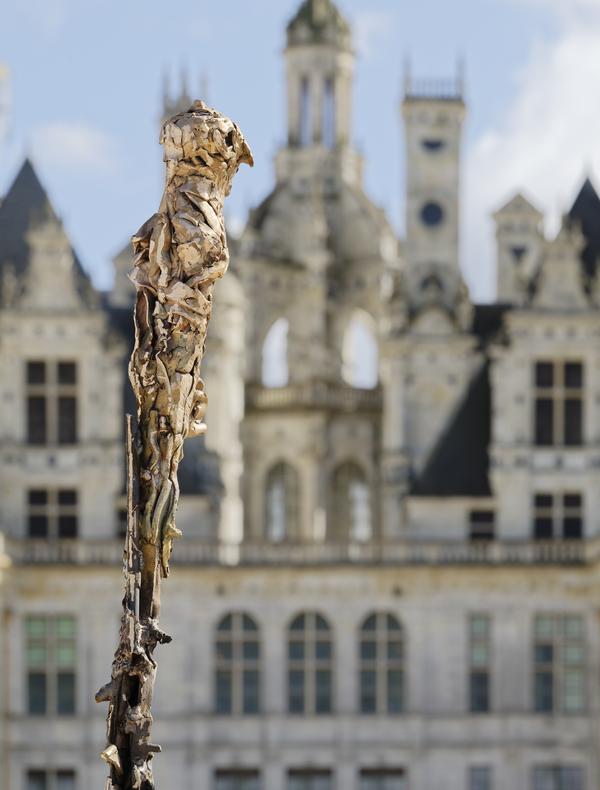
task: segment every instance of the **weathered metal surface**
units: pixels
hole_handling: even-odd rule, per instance
[[[151,704],[156,671],[155,645],[172,641],[159,627],[161,577],[167,577],[173,540],[181,534],[174,523],[179,493],[177,474],[185,438],[202,434],[207,429],[203,421],[207,401],[200,373],[215,280],[223,276],[229,264],[222,205],[230,190],[233,177],[242,163],[252,164],[252,156],[238,126],[201,102],[197,102],[186,112],[177,114],[163,124],[161,135],[166,166],[166,185],[159,209],[133,237],[134,269],[131,275],[137,292],[134,316],[136,340],[128,371],[137,402],[138,428],[134,437],[130,416],[127,423],[127,471],[128,517],[124,558],[125,590],[119,640],[112,667],[111,679],[96,695],[96,702],[108,701],[107,746],[101,755],[110,767],[106,790],[153,790],[151,759],[161,748],[151,742]]]

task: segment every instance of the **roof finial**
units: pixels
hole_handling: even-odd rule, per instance
[[[406,96],[410,95],[412,78],[411,75],[411,65],[410,56],[406,53],[404,57],[403,68],[403,77],[404,95]]]
[[[170,79],[169,72],[168,68],[164,65],[162,73],[162,89],[163,107],[166,107],[168,105],[170,98]]]
[[[188,70],[186,65],[182,64],[180,72],[180,98],[189,98],[188,83]]]
[[[200,82],[199,86],[200,94],[201,99],[207,104],[209,103],[209,77],[208,72],[205,68],[201,73],[200,78]]]
[[[464,54],[460,53],[457,58],[456,69],[456,91],[458,96],[463,97],[465,89],[465,61]]]

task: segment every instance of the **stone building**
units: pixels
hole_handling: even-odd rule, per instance
[[[460,147],[465,108],[460,83],[408,83],[402,106],[406,145],[406,237],[400,241],[362,188],[362,159],[352,144],[351,111],[353,60],[350,26],[330,0],[305,0],[287,27],[287,144],[277,153],[273,191],[251,213],[241,238],[232,242],[232,269],[217,286],[205,371],[210,400],[207,441],[190,440],[181,472],[180,540],[165,589],[163,623],[175,642],[160,653],[154,737],[165,748],[155,765],[159,786],[219,790],[592,790],[600,785],[600,485],[600,317],[597,269],[600,252],[600,199],[587,180],[553,240],[544,236],[541,213],[520,193],[496,212],[498,302],[473,305],[461,273],[459,237]],[[30,163],[25,162],[0,206],[0,686],[0,786],[6,790],[81,790],[103,786],[104,707],[95,706],[92,693],[107,680],[117,628],[123,524],[123,409],[131,409],[125,367],[131,344],[129,258],[126,250],[115,259],[115,286],[109,294],[93,289]]]

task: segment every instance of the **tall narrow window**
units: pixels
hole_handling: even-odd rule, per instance
[[[395,714],[404,711],[404,636],[401,624],[393,614],[378,612],[367,617],[361,626],[359,645],[360,687],[360,713]]]
[[[77,367],[75,362],[67,361],[52,362],[35,360],[26,362],[27,411],[27,442],[32,445],[59,444],[73,444],[77,442]]]
[[[314,612],[308,612],[295,616],[288,629],[288,709],[290,713],[301,714],[328,714],[332,712],[333,688],[333,647],[330,627],[322,616]]]
[[[54,771],[50,771],[41,769],[32,769],[27,771],[26,780],[26,790],[76,790],[76,776],[74,771],[66,769]]]
[[[77,491],[72,489],[29,489],[28,494],[28,536],[32,538],[76,538],[78,533],[78,500]]]
[[[287,790],[333,790],[333,783],[331,770],[326,769],[290,769],[288,773]]]
[[[569,766],[554,766],[535,766],[533,774],[533,790],[584,790],[583,770],[579,767]]]
[[[490,677],[491,673],[490,660],[490,617],[483,614],[472,614],[469,619],[469,711],[477,713],[489,712],[490,708]]]
[[[468,790],[492,790],[492,769],[488,766],[475,766],[469,768]]]
[[[579,713],[585,710],[585,645],[583,621],[580,615],[540,615],[535,618],[534,665],[534,708],[536,712],[549,713],[557,712],[568,713]]]
[[[535,540],[550,540],[555,539],[576,540],[583,538],[583,498],[581,493],[573,492],[559,494],[549,493],[538,493],[534,495],[534,516],[533,531]]]
[[[214,790],[260,790],[260,775],[258,770],[244,769],[218,769],[215,773],[215,777]]]
[[[407,790],[406,772],[400,768],[395,769],[391,768],[369,768],[360,770],[360,790]]]
[[[539,446],[580,446],[583,442],[584,369],[582,363],[574,361],[540,361],[535,364],[534,372],[535,382],[535,423],[534,428],[535,444]]]
[[[346,462],[337,467],[332,476],[332,504],[330,512],[331,535],[339,538],[348,539],[354,542],[366,542],[372,538],[371,503],[369,487],[363,470],[356,464],[352,462]]]
[[[323,113],[322,117],[323,127],[322,139],[325,147],[334,149],[336,141],[336,127],[335,104],[335,81],[333,77],[325,79],[323,101]]]
[[[300,89],[299,126],[300,136],[299,142],[301,147],[307,147],[311,145],[312,141],[312,119],[311,114],[310,85],[309,78],[305,76],[301,78]]]
[[[260,702],[260,644],[258,627],[254,619],[244,613],[231,613],[223,617],[217,626],[215,643],[216,659],[215,709],[217,713],[224,715],[254,714],[259,712]]]
[[[76,625],[74,617],[65,615],[57,616],[28,616],[25,621],[26,648],[27,696],[27,710],[30,715],[71,715],[75,713],[76,643]]]
[[[291,465],[284,462],[279,462],[272,467],[267,475],[265,494],[265,530],[267,539],[274,542],[279,542],[297,535],[297,511],[299,502],[298,495],[298,476],[296,471]]]
[[[288,359],[288,344],[289,322],[285,318],[280,318],[273,323],[266,335],[262,350],[262,368],[261,373],[262,385],[267,388],[277,388],[286,386],[289,380]]]

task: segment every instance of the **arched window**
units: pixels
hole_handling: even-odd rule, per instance
[[[263,344],[261,378],[263,387],[272,388],[287,386],[289,380],[288,359],[288,338],[289,322],[283,317],[274,322],[267,333]]]
[[[310,85],[308,76],[303,76],[300,85],[299,110],[299,143],[301,147],[305,147],[310,146],[311,142],[312,130],[311,106],[310,99]]]
[[[259,712],[260,684],[260,646],[258,626],[252,617],[245,613],[238,612],[225,615],[219,622],[216,629],[215,650],[215,709],[217,714],[226,715],[254,714]]]
[[[322,121],[323,125],[322,140],[324,145],[328,148],[334,148],[336,140],[335,95],[335,82],[333,77],[329,77],[325,79],[323,99],[323,110]]]
[[[267,539],[276,542],[292,537],[297,534],[298,482],[298,475],[296,471],[289,463],[279,462],[272,467],[267,475],[265,497],[265,533]]]
[[[322,616],[314,612],[307,612],[297,615],[292,621],[288,630],[288,709],[290,713],[301,714],[328,714],[332,712],[333,686],[333,646],[330,626]]]
[[[342,349],[342,375],[345,381],[353,387],[371,389],[376,387],[379,379],[378,366],[378,349],[375,332],[374,322],[368,314],[360,310],[355,312],[346,328],[344,335]]]
[[[367,617],[362,624],[359,637],[360,711],[366,714],[373,713],[386,714],[401,713],[404,709],[404,639],[402,625],[394,615],[379,611]]]
[[[371,503],[369,486],[363,471],[358,465],[352,462],[346,462],[337,467],[333,474],[331,495],[332,505],[330,514],[331,532],[335,537],[347,539],[354,542],[368,542],[372,537]]]

